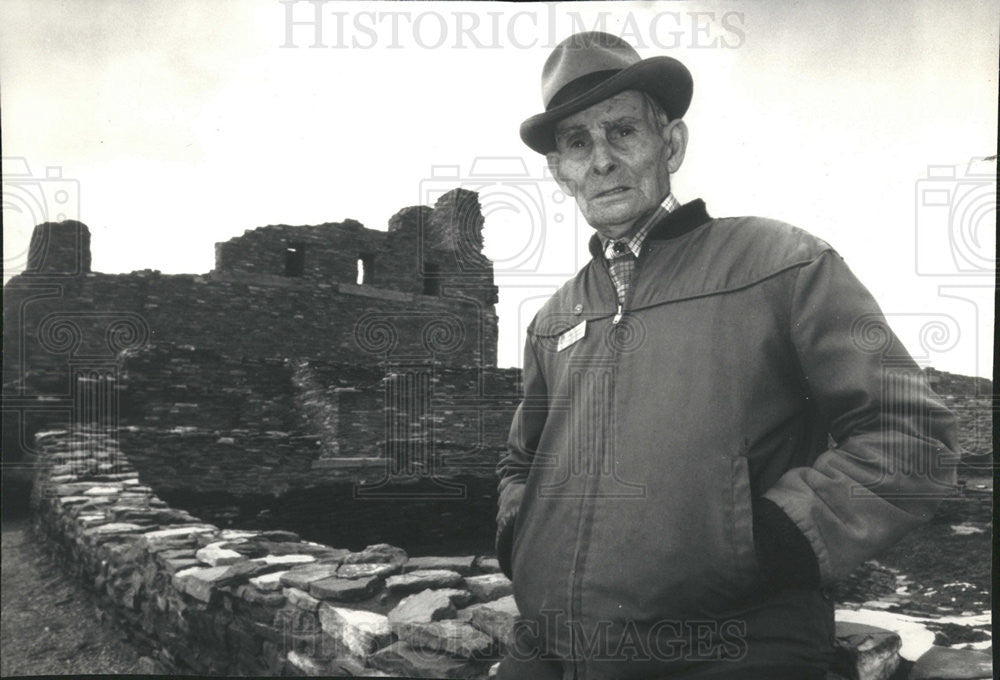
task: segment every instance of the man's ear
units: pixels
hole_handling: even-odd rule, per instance
[[[676,119],[671,121],[662,129],[661,134],[670,154],[667,164],[668,172],[671,174],[675,173],[680,167],[683,161],[685,155],[688,138],[688,130],[683,119]]]
[[[572,183],[565,181],[560,171],[560,153],[557,151],[553,151],[546,154],[546,158],[550,172],[557,183],[564,193],[571,197],[575,196]]]

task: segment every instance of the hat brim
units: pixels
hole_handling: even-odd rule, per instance
[[[549,110],[526,119],[520,126],[520,137],[527,146],[542,155],[555,150],[554,129],[559,121],[621,92],[632,89],[647,92],[659,101],[671,120],[682,117],[687,111],[692,97],[693,85],[691,74],[682,63],[670,57],[662,56],[643,60],[619,72],[573,99]]]

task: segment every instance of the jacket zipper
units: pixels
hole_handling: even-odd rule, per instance
[[[607,443],[602,451],[602,459],[597,462],[599,467],[594,477],[593,486],[587,493],[582,495],[578,522],[576,547],[574,557],[570,598],[571,620],[577,621],[580,616],[578,601],[578,581],[582,581],[582,575],[579,568],[581,556],[584,550],[580,540],[580,533],[584,511],[588,509],[591,516],[594,508],[593,498],[603,470],[607,448]],[[625,303],[630,302],[637,284],[641,257],[647,248],[645,243],[636,259],[634,273],[624,301],[617,303],[617,312],[611,321],[616,328],[625,313]],[[618,345],[612,341],[611,358],[612,379],[611,384],[611,407],[613,407],[617,388],[616,379],[617,375]],[[573,657],[574,678],[584,680],[586,666],[581,667],[576,659],[576,639],[571,625],[570,635],[574,653]],[[617,289],[612,278],[606,261],[602,260],[602,265],[607,275],[615,299],[617,302]]]

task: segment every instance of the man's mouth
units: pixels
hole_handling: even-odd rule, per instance
[[[593,199],[608,198],[613,197],[629,190],[629,187],[619,186],[621,187],[615,187],[611,189],[606,190],[594,195],[592,201]]]

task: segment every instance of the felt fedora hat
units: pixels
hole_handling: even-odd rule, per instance
[[[544,65],[541,80],[544,111],[525,120],[520,127],[520,137],[532,150],[544,154],[555,149],[553,131],[557,122],[621,92],[632,89],[646,92],[658,100],[671,120],[682,117],[690,104],[693,86],[691,74],[681,62],[665,56],[642,59],[633,47],[619,37],[604,32],[585,32],[572,35],[556,46]]]

